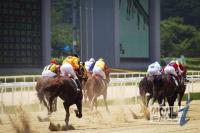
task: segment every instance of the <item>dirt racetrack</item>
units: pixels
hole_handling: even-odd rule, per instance
[[[173,132],[196,133],[200,131],[200,101],[192,101],[187,115],[189,119],[183,127],[177,124],[168,123],[170,124],[158,124],[152,123],[144,118],[139,104],[133,105],[126,105],[122,104],[109,106],[110,112],[111,113],[107,113],[104,107],[98,107],[98,111],[94,113],[90,112],[88,108],[84,107],[83,110],[83,118],[79,119],[75,117],[73,110],[75,107],[72,106],[70,109],[71,114],[70,117],[70,124],[76,129],[65,131],[54,131],[54,132],[65,133],[63,132],[74,133],[134,133],[158,133]],[[39,122],[37,118],[38,115],[42,117],[46,117],[46,111],[42,112],[34,113],[26,112],[28,115],[26,122],[30,123],[31,132],[36,133],[49,133],[53,131],[48,130],[49,122]],[[12,133],[16,132],[11,124],[7,115],[3,114],[4,115],[0,115],[0,133]],[[65,110],[60,110],[55,113],[54,112],[51,118],[51,121],[56,124],[64,124]],[[11,115],[12,119],[17,121],[16,115]]]

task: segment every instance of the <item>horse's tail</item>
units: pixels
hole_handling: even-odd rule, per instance
[[[37,96],[41,104],[44,100],[44,98],[43,89],[42,91],[40,83],[39,81],[36,85]]]
[[[42,91],[38,91],[37,94],[37,96],[41,104],[44,100],[44,93],[43,95]]]

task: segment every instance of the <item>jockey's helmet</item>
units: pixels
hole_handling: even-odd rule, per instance
[[[176,64],[179,65],[182,63],[178,60],[176,60]]]
[[[104,61],[104,59],[103,58],[99,58],[99,61]]]
[[[171,63],[169,64],[176,63],[176,62],[177,61],[173,60],[169,62]]]
[[[90,58],[89,62],[95,62],[94,58]]]
[[[50,63],[53,64],[57,64],[57,62],[55,58],[53,58]]]
[[[73,54],[73,56],[77,57],[78,58],[79,58],[78,54]]]

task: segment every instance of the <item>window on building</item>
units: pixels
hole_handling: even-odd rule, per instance
[[[16,0],[1,0],[0,3],[0,54],[1,52],[0,61],[0,67],[33,67],[37,67],[42,65],[42,53],[41,30],[41,0],[21,0],[16,2]]]

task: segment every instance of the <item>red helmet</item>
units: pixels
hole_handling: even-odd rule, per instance
[[[50,63],[53,64],[57,64],[57,61],[54,59],[52,59]]]

